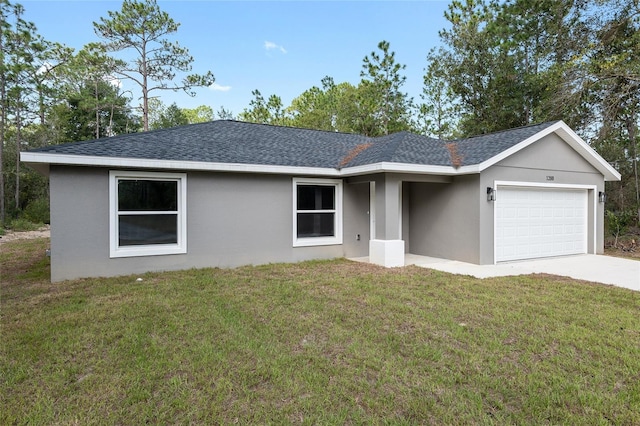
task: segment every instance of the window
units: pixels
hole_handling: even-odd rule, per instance
[[[303,179],[293,178],[293,202],[294,206],[293,245],[298,246],[327,245],[342,244],[342,182],[338,180],[322,179]]]
[[[143,256],[186,253],[186,175],[173,173],[127,172],[110,171],[110,257]]]

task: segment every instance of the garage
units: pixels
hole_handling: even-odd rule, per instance
[[[495,246],[496,262],[500,262],[526,259],[587,253],[588,194],[586,189],[537,187],[519,187],[503,186],[498,188],[495,209]]]

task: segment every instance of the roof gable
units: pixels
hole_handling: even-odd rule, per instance
[[[520,151],[548,135],[552,133],[556,134],[570,146],[590,164],[604,176],[605,180],[620,180],[621,176],[616,170],[561,120],[550,124],[546,127],[541,129],[537,132],[480,163],[478,167],[480,172],[510,156]]]

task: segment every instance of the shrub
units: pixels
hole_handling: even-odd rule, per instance
[[[7,227],[8,228],[14,231],[33,231],[37,230],[42,227],[42,223],[34,223],[25,218],[18,218],[10,221]]]
[[[627,229],[632,222],[635,217],[633,212],[629,211],[623,211],[615,212],[607,209],[606,214],[606,223],[608,231],[611,235],[615,237],[614,243],[614,247],[617,248],[618,238],[625,233]]]
[[[43,223],[50,224],[50,218],[49,201],[45,198],[40,198],[30,202],[26,207],[23,212],[22,216],[29,221],[35,223]]]

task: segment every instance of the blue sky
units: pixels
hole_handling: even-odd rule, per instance
[[[280,95],[285,106],[294,98],[313,86],[320,86],[320,80],[328,74],[338,83],[345,81],[357,84],[364,56],[377,49],[377,44],[383,40],[389,41],[398,62],[407,66],[405,90],[416,99],[420,97],[427,52],[439,43],[438,31],[448,25],[443,15],[449,1],[176,1],[159,1],[159,6],[181,25],[174,39],[187,48],[195,59],[193,72],[202,73],[210,69],[217,78],[214,88],[199,88],[195,98],[169,91],[157,92],[165,104],[175,102],[182,107],[192,108],[201,105],[210,105],[216,112],[221,105],[238,115],[252,100],[251,90],[258,89],[266,97],[272,94]],[[107,16],[109,10],[120,10],[121,1],[97,1],[18,0],[25,8],[24,18],[35,23],[39,33],[48,40],[60,42],[77,49],[98,39],[93,30],[93,22]]]

